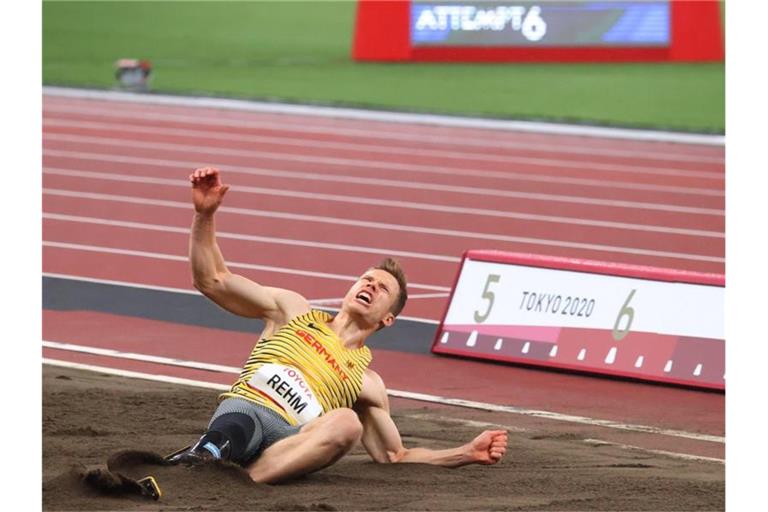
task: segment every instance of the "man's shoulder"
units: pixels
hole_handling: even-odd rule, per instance
[[[295,291],[287,289],[274,287],[265,287],[273,298],[278,308],[288,317],[294,317],[305,313],[311,311],[311,306],[308,300],[302,295]]]
[[[386,408],[388,399],[385,385],[383,380],[379,374],[368,367],[364,372],[361,392],[359,396],[359,401],[361,405]]]

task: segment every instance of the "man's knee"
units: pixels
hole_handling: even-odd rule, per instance
[[[335,410],[330,414],[325,425],[324,431],[323,442],[331,445],[337,449],[347,451],[360,441],[363,431],[363,427],[357,415],[353,410],[344,408]]]

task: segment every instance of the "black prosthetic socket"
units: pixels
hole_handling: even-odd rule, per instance
[[[208,430],[194,448],[204,447],[206,443],[211,443],[220,451],[222,459],[236,461],[241,460],[252,438],[256,432],[256,425],[251,417],[242,413],[233,412],[224,414],[216,418],[210,425]]]

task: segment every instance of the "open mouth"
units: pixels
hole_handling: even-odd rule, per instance
[[[357,294],[356,297],[357,300],[369,305],[372,303],[372,295],[368,292],[364,291]]]

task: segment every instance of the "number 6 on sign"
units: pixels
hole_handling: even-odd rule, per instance
[[[634,308],[627,306],[637,290],[633,289],[628,296],[621,309],[614,325],[612,333],[614,340],[619,341],[625,337],[629,333],[632,322],[634,318]],[[627,317],[626,326],[622,329],[618,328],[623,317]]]
[[[724,390],[725,344],[723,312],[725,277],[720,275],[575,259],[496,251],[465,251],[442,322],[436,332],[432,348],[435,353],[595,373]]]
[[[474,319],[476,323],[481,323],[485,321],[490,314],[495,298],[495,293],[489,290],[491,283],[498,283],[500,280],[500,276],[496,274],[489,274],[486,283],[484,290],[482,294],[482,298],[488,301],[488,306],[484,314],[481,315],[479,310],[474,312]]]

